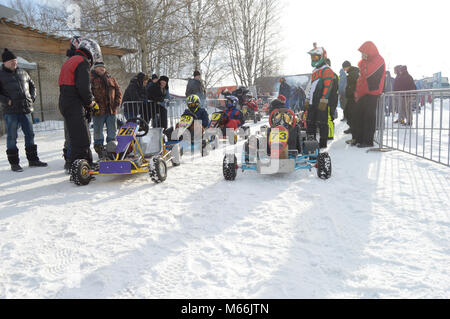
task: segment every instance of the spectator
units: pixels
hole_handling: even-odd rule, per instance
[[[140,114],[147,123],[151,118],[150,114],[150,110],[147,104],[147,99],[148,101],[146,86],[149,81],[149,77],[141,72],[134,76],[131,80],[128,86],[123,95],[124,115],[127,120],[136,117]]]
[[[395,80],[394,85],[394,91],[411,91],[417,89],[416,85],[412,76],[408,73],[407,66],[402,66],[398,69],[399,73]],[[400,103],[399,116],[398,120],[393,123],[399,122],[404,125],[411,126],[412,124],[412,103],[413,103],[411,95],[405,95],[400,98]]]
[[[201,74],[199,71],[195,71],[193,75],[194,75],[194,78],[189,79],[186,90],[185,94],[186,98],[192,95],[196,95],[200,98],[202,107],[206,108],[206,90],[204,85],[201,79]]]
[[[350,67],[351,65],[350,61],[345,61],[342,66],[339,77],[339,99],[340,105],[342,109],[344,112],[344,116],[342,120],[343,121],[347,120],[346,116],[345,107],[347,103],[347,99],[345,94],[347,83],[347,75],[345,69],[346,67]]]
[[[33,110],[33,104],[36,98],[36,91],[34,83],[27,72],[18,67],[17,57],[12,52],[5,48],[2,57],[3,64],[0,73],[0,103],[3,108],[3,115],[6,123],[7,139],[7,148],[6,153],[13,172],[22,172],[23,170],[20,165],[19,152],[17,145],[17,134],[20,123],[25,137],[25,148],[26,154],[30,167],[45,167],[48,165],[40,161],[37,152],[37,147],[34,142],[34,134],[31,113]]]
[[[92,166],[93,162],[92,154],[90,149],[91,139],[86,113],[90,113],[94,105],[90,79],[90,70],[94,63],[99,62],[103,60],[100,47],[96,41],[83,38],[80,43],[75,55],[66,61],[62,67],[59,78],[60,93],[59,106],[60,111],[66,122],[70,140],[71,151],[70,154],[70,162],[73,163],[77,160],[82,159],[86,160]]]
[[[281,79],[280,77],[280,82],[279,95],[283,95],[286,99],[286,108],[289,108],[289,106],[291,95],[291,86],[289,85],[284,77],[282,77]]]
[[[292,96],[291,101],[291,107],[293,108],[294,112],[300,112],[304,110],[304,105],[306,96],[304,91],[302,87],[300,86],[299,86],[295,88],[291,96]]]
[[[104,152],[104,141],[103,128],[106,123],[107,134],[106,143],[108,143],[116,139],[117,125],[117,109],[120,107],[122,98],[122,93],[119,85],[115,79],[108,73],[103,62],[98,62],[94,64],[94,69],[91,73],[91,87],[94,98],[99,107],[98,112],[94,113],[93,119],[94,133],[94,149],[100,158]]]
[[[355,95],[357,83],[359,76],[359,72],[360,72],[358,68],[353,66],[352,67],[350,63],[346,63],[343,67],[347,74],[347,85],[345,91],[346,101],[346,105],[344,110],[347,121],[348,126],[349,124],[349,129],[343,132],[346,134],[353,134],[354,130],[352,130],[354,118],[356,102],[355,101]],[[346,142],[349,144],[356,142],[354,135],[351,140]]]
[[[167,129],[168,124],[167,113],[167,105],[165,104],[165,100],[169,100],[170,96],[168,82],[169,84],[169,78],[166,76],[161,76],[158,81],[158,86],[153,86],[149,88],[148,95],[148,99],[152,101],[152,109],[153,127],[161,127]],[[159,114],[159,122],[158,124],[157,117]]]
[[[388,93],[393,91],[394,85],[394,80],[391,75],[389,71],[386,71],[386,77],[385,84],[384,88],[383,93]],[[389,115],[393,112],[393,99],[392,97],[388,97],[386,100],[387,104],[385,111],[386,115],[390,116]]]
[[[357,86],[355,94],[355,100],[357,103],[354,124],[352,128],[354,130],[355,144],[360,148],[373,147],[373,143],[376,125],[376,119],[377,105],[379,97],[382,93],[384,87],[386,71],[385,62],[374,43],[370,41],[363,43],[359,50],[362,55],[362,59],[359,63],[360,75],[357,82]]]

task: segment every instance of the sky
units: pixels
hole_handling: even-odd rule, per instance
[[[450,2],[442,0],[407,0],[387,0],[365,1],[349,0],[333,1],[327,0],[315,1],[293,0],[283,0],[280,23],[281,27],[282,51],[285,57],[282,73],[287,74],[309,73],[312,69],[310,59],[307,52],[313,48],[313,42],[317,42],[318,46],[323,46],[327,52],[335,72],[339,73],[343,62],[348,59],[354,66],[362,59],[358,49],[366,41],[373,41],[385,59],[388,69],[392,72],[396,65],[406,65],[411,75],[417,79],[442,71],[443,76],[450,77],[450,40],[448,35],[450,31]]]

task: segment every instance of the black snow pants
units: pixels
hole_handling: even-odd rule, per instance
[[[328,107],[325,111],[320,111],[317,105],[312,105],[314,106],[309,107],[307,117],[307,134],[316,137],[317,132],[317,128],[319,128],[320,138],[319,143],[321,148],[326,148],[327,146],[329,132],[328,123]]]
[[[368,145],[373,145],[376,126],[376,119],[377,105],[379,96],[371,95],[368,94],[362,97],[357,103],[355,107],[354,117],[352,121],[352,129],[353,137],[357,143]]]

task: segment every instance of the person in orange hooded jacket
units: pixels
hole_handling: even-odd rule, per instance
[[[376,113],[378,100],[383,91],[386,74],[386,69],[385,62],[374,43],[370,41],[366,41],[359,49],[362,55],[362,59],[359,63],[360,75],[358,79],[355,94],[355,100],[357,104],[355,108],[355,131],[353,135],[354,139],[352,145],[356,145],[360,148],[373,147],[374,136],[376,125]]]

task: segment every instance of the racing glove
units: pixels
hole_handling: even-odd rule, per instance
[[[326,111],[328,108],[328,99],[321,99],[318,107],[320,111]]]

